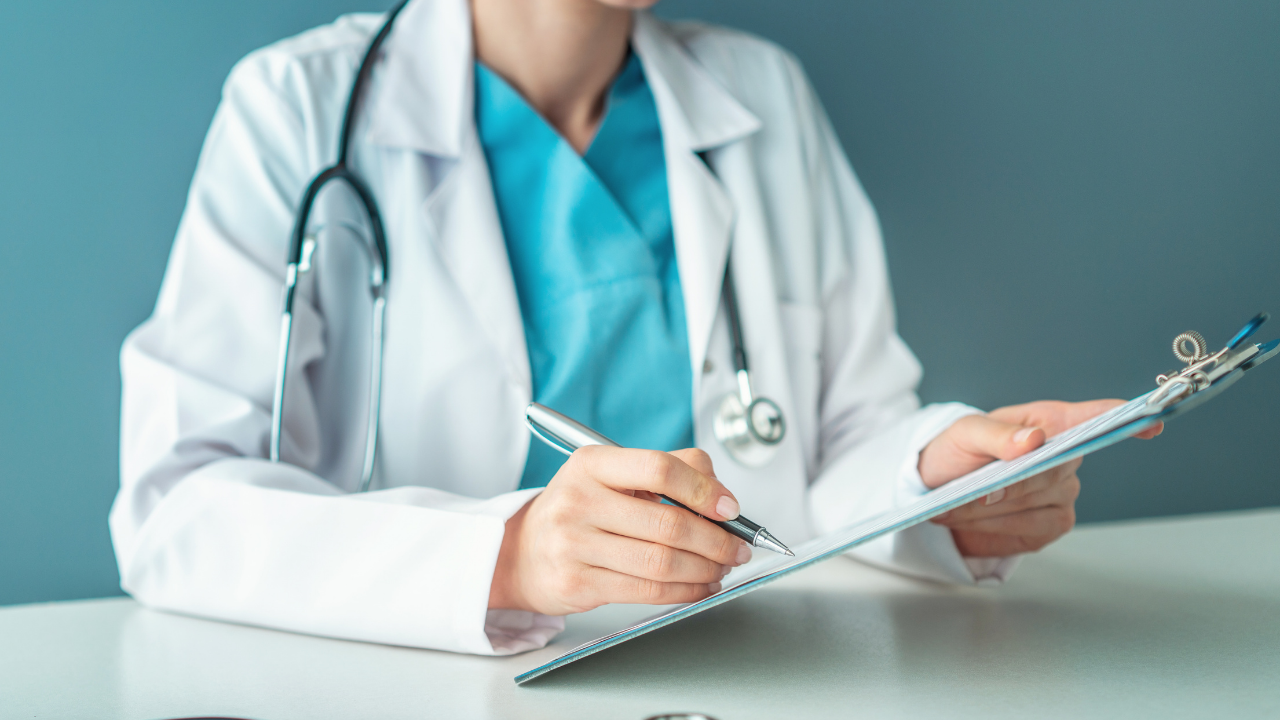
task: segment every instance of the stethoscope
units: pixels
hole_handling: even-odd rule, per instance
[[[376,455],[382,380],[382,352],[389,260],[383,222],[374,197],[363,181],[348,166],[349,149],[358,103],[371,75],[375,58],[407,0],[403,0],[392,9],[365,52],[345,108],[336,163],[316,175],[306,187],[292,231],[287,261],[270,441],[270,460],[279,463],[294,307],[299,279],[312,269],[319,230],[307,231],[319,192],[334,180],[346,184],[354,193],[370,223],[373,244],[360,243],[366,255],[372,307],[369,394],[364,453],[359,491],[368,491],[372,478]],[[727,266],[721,291],[731,336],[737,392],[728,394],[719,406],[712,426],[716,438],[736,461],[748,467],[760,467],[772,460],[787,430],[781,408],[771,399],[754,395],[732,276]]]

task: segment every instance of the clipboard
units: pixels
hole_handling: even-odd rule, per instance
[[[1218,352],[1210,354],[1205,339],[1197,332],[1180,333],[1173,342],[1174,354],[1186,367],[1157,376],[1157,388],[1128,402],[1046,440],[1043,446],[1010,461],[996,461],[931,491],[905,506],[871,517],[793,548],[795,558],[778,556],[737,568],[722,581],[722,591],[695,603],[673,606],[648,618],[600,636],[517,676],[514,682],[522,684],[595,653],[699,613],[749,593],[790,574],[882,536],[911,527],[1005,487],[1118,442],[1186,412],[1224,391],[1251,370],[1280,352],[1280,339],[1254,345],[1246,342],[1269,317],[1263,312],[1250,321]]]

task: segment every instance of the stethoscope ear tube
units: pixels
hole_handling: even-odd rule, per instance
[[[334,165],[322,171],[308,184],[300,203],[287,254],[287,267],[282,303],[281,333],[271,420],[269,456],[272,462],[280,462],[283,423],[294,304],[296,300],[299,275],[311,269],[310,255],[314,250],[314,240],[307,237],[312,211],[319,193],[330,181],[340,180],[346,183],[358,197],[370,224],[373,248],[368,254],[370,288],[373,299],[371,326],[371,368],[367,428],[359,492],[367,490],[371,482],[375,459],[379,420],[382,373],[382,352],[386,304],[385,285],[389,277],[389,256],[382,219],[373,194],[347,166],[351,135],[362,92],[367,85],[379,50],[392,28],[394,21],[408,1],[403,0],[390,10],[386,19],[364,54],[345,108],[340,134],[337,160]]]
[[[733,358],[733,366],[735,373],[740,379],[749,372],[748,363],[739,312],[734,281],[731,268],[731,257],[726,262],[725,271],[721,289],[722,301],[725,308],[731,339]]]

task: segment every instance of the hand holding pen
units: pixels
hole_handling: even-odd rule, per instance
[[[669,453],[593,445],[573,454],[539,496],[508,520],[491,587],[489,607],[529,610],[551,615],[581,612],[609,603],[675,604],[698,601],[720,590],[720,581],[731,569],[749,560],[752,552],[745,542],[712,523],[731,520],[738,515],[738,501],[714,476],[708,456],[696,448]],[[691,508],[692,512],[643,498],[645,493],[668,496]]]
[[[594,430],[564,415],[537,403],[531,403],[526,410],[526,423],[532,433],[550,446],[567,455],[582,447],[593,446],[620,447],[617,443]],[[764,548],[780,554],[795,556],[790,550],[763,527],[738,514],[736,500],[730,516],[722,507],[721,514],[727,516],[727,520],[711,519],[714,524],[747,542],[751,546]],[[692,512],[690,507],[671,497],[658,493],[655,498]],[[714,477],[710,470],[710,461],[704,453],[708,473]]]

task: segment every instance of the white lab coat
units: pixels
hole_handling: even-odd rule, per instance
[[[473,123],[471,22],[466,0],[414,0],[404,10],[385,46],[355,129],[352,165],[374,191],[386,221],[390,259],[381,427],[373,492],[354,495],[362,458],[368,364],[368,300],[359,245],[339,236],[361,215],[340,190],[323,199],[327,233],[296,311],[282,465],[266,461],[285,253],[295,209],[307,180],[335,157],[341,114],[361,55],[382,18],[356,14],[253,53],[233,69],[201,155],[154,314],[123,345],[122,483],[109,520],[125,591],[152,607],[326,636],[481,654],[505,654],[542,646],[563,627],[561,618],[485,608],[505,520],[538,493],[517,489],[530,439],[521,419],[532,388],[521,318],[484,156]],[[923,491],[915,469],[919,448],[970,408],[953,405],[918,408],[919,366],[897,333],[877,220],[796,60],[768,42],[725,29],[665,23],[640,12],[631,38],[652,89],[662,124],[676,249],[687,316],[697,440],[749,516],[791,544],[893,506]],[[777,401],[789,419],[789,434],[769,467],[749,471],[729,459],[709,430],[715,406],[735,388],[725,319],[717,301],[729,246],[756,391]],[[925,524],[863,549],[864,558],[955,583],[975,580],[944,528]]]

